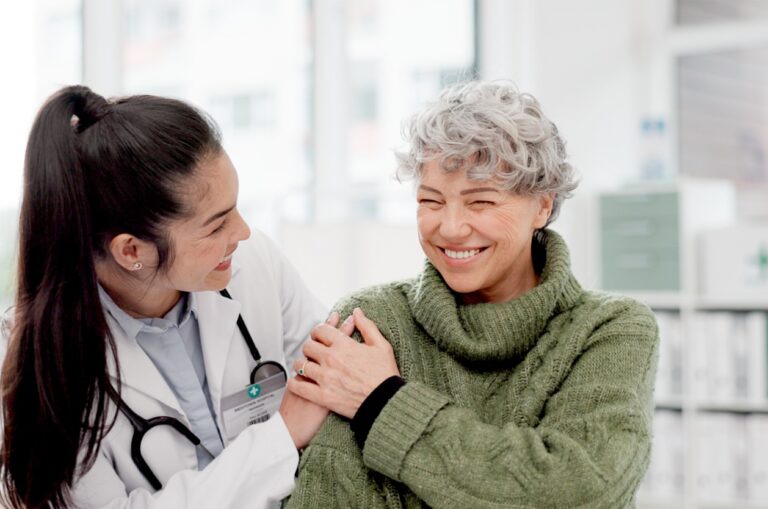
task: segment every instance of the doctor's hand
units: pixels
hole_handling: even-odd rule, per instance
[[[385,380],[392,376],[400,376],[391,345],[383,336],[373,321],[367,318],[358,307],[350,318],[363,337],[364,343],[359,343],[350,337],[344,329],[347,323],[339,330],[326,324],[318,325],[312,332],[312,341],[308,341],[302,349],[307,359],[294,362],[294,369],[303,373],[304,377],[288,380],[288,390],[297,396],[311,401],[347,418],[352,418],[368,395]]]
[[[279,411],[298,450],[307,446],[322,425],[329,412],[325,407],[320,406],[290,392],[286,390]],[[330,327],[337,327],[340,319],[338,313],[333,312],[326,322]],[[344,323],[340,329],[349,336],[354,331],[354,324],[349,321]]]
[[[291,437],[297,449],[302,449],[306,447],[325,421],[329,411],[325,408],[300,397],[289,391],[286,391],[283,398],[279,411],[285,423]]]

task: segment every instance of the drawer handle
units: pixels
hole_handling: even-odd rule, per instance
[[[631,195],[625,196],[616,201],[619,203],[628,204],[646,204],[650,202],[654,196],[652,195],[636,194],[638,195]]]
[[[625,221],[616,226],[616,234],[623,236],[630,236],[634,237],[639,236],[650,236],[657,232],[656,231],[655,224],[649,220],[637,220],[633,221]]]
[[[644,270],[648,269],[653,265],[654,259],[653,255],[646,253],[635,253],[631,254],[618,255],[617,268],[624,270]]]

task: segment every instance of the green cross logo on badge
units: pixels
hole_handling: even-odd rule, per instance
[[[262,389],[260,385],[258,384],[253,384],[246,389],[246,391],[249,397],[253,399],[257,398],[260,394]]]

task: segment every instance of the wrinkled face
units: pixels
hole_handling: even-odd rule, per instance
[[[174,256],[170,269],[161,277],[164,283],[174,290],[188,291],[220,290],[227,285],[231,277],[231,257],[239,242],[250,237],[250,230],[237,210],[238,180],[236,171],[226,153],[222,152],[202,162],[185,197],[192,202],[189,206],[194,211],[191,216],[172,222],[169,227]]]
[[[545,225],[552,209],[552,195],[524,196],[512,194],[491,181],[479,181],[469,180],[464,170],[448,173],[442,170],[436,161],[430,161],[423,166],[417,194],[418,208],[418,227],[421,246],[427,256],[452,290],[463,295],[465,302],[504,302],[525,293],[537,284],[531,253],[532,236],[535,230]]]

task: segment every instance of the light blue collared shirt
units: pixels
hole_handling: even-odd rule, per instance
[[[153,362],[171,389],[189,420],[191,431],[201,439],[201,447],[197,447],[198,468],[201,470],[223,451],[223,443],[216,422],[206,376],[197,316],[197,303],[194,293],[184,294],[178,303],[162,318],[134,318],[117,306],[103,288],[99,287],[101,302],[105,309],[118,323],[128,337],[135,340]],[[157,416],[141,416],[145,418],[151,418]]]

